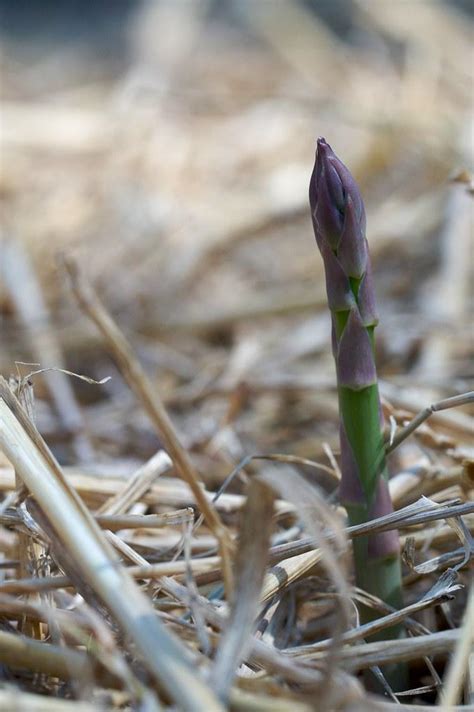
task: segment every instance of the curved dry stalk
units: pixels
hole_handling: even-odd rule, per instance
[[[474,390],[436,402],[420,411],[408,424],[396,433],[392,439],[386,444],[386,452],[391,453],[421,425],[433,414],[440,411],[462,406],[474,402]]]
[[[474,578],[471,576],[471,582],[466,610],[465,610],[462,623],[460,636],[456,646],[445,677],[444,685],[439,700],[439,705],[443,710],[450,709],[459,699],[464,678],[467,672],[469,657],[474,655]]]
[[[80,307],[95,324],[101,333],[124,378],[143,406],[159,434],[181,478],[187,482],[205,519],[207,524],[217,539],[222,559],[223,575],[228,598],[232,591],[232,579],[231,556],[233,545],[231,538],[216,509],[206,496],[200,483],[198,474],[187,451],[182,445],[171,420],[156,389],[144,371],[134,354],[132,348],[117,325],[98,298],[93,289],[79,269],[77,263],[70,257],[64,257],[63,262],[71,283],[74,294]]]

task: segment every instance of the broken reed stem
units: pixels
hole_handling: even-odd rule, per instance
[[[105,515],[93,514],[94,518],[102,529],[106,529],[114,531],[130,529],[152,529],[174,525],[189,523],[193,518],[193,510],[191,507],[161,514],[139,515],[132,514],[116,515]],[[15,514],[5,513],[7,514],[0,514],[0,524],[9,526],[14,525],[18,526],[23,524],[23,518]],[[3,568],[8,568],[8,562],[2,561],[1,564]]]
[[[19,563],[18,570],[21,578],[26,577],[31,570],[37,571],[38,566],[37,563],[42,553],[42,547],[37,542],[30,538],[27,532],[18,531],[18,553]],[[43,635],[42,625],[37,621],[31,621],[25,617],[19,621],[18,630],[28,636],[41,641]],[[17,389],[19,399],[29,417],[34,423],[34,409],[32,387],[28,385],[25,391]],[[21,501],[21,496],[24,495],[24,484],[15,471],[15,486],[17,497],[17,501]],[[39,594],[31,594],[29,597],[31,602],[37,602],[39,598]]]
[[[343,668],[353,673],[376,666],[383,666],[438,655],[446,656],[453,651],[461,636],[462,632],[459,628],[414,637],[395,640],[382,640],[374,642],[364,643],[346,647],[340,652],[340,658]],[[313,662],[324,661],[327,651],[319,651],[307,657]]]
[[[101,505],[95,512],[96,515],[110,515],[108,516],[123,514],[138,500],[145,494],[157,478],[171,468],[172,463],[168,455],[163,450],[159,450],[156,454],[135,471],[131,478],[127,480],[123,487]]]
[[[104,338],[109,351],[116,362],[125,380],[143,406],[154,425],[180,476],[189,486],[208,526],[216,538],[222,559],[223,580],[227,597],[229,601],[233,588],[231,557],[233,546],[231,538],[216,509],[206,496],[200,483],[198,474],[188,453],[181,443],[175,429],[158,393],[135,356],[130,345],[117,325],[98,298],[92,287],[80,271],[76,262],[69,256],[63,260],[75,297],[82,310],[95,324]]]

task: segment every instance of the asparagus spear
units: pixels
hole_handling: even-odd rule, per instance
[[[358,524],[391,512],[392,506],[387,483],[388,476],[385,458],[382,415],[379,398],[374,351],[374,330],[378,320],[368,246],[365,234],[366,225],[365,210],[360,192],[351,174],[321,137],[317,143],[316,160],[310,183],[309,195],[315,237],[324,261],[328,302],[332,317],[332,342],[337,374],[340,420],[341,467],[342,474],[340,498],[347,511],[350,525]],[[354,556],[357,585],[398,609],[402,604],[401,573],[398,533],[394,530],[354,540]],[[370,618],[369,611],[364,611],[363,618]],[[390,634],[396,636],[400,632],[394,629]]]

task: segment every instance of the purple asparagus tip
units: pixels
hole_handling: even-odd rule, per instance
[[[325,265],[326,285],[329,306],[332,312],[349,311],[357,305],[364,328],[377,325],[378,320],[375,305],[375,296],[367,241],[365,236],[366,224],[365,211],[360,191],[351,173],[335,154],[325,139],[321,137],[317,142],[316,159],[309,186],[309,197],[315,237]]]
[[[317,242],[320,247],[323,241],[329,244],[332,249],[337,252],[342,238],[344,237],[344,259],[347,263],[347,274],[352,277],[361,278],[367,257],[367,250],[365,242],[365,212],[361,194],[355,181],[348,169],[337,157],[324,138],[318,138],[316,160],[310,184],[310,204]]]

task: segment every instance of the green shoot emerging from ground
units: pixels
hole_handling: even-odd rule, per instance
[[[374,329],[377,323],[370,261],[365,233],[365,210],[359,190],[349,171],[322,137],[318,140],[316,160],[310,184],[310,204],[316,240],[324,261],[328,302],[332,315],[333,351],[336,364],[339,400],[342,480],[340,494],[351,524],[357,524],[392,512],[392,506],[388,489],[382,417],[379,398],[374,352]],[[353,544],[357,585],[398,609],[402,605],[400,560],[398,535],[396,530],[356,539]],[[392,636],[398,635],[398,630],[392,630]],[[366,610],[363,617],[369,617]]]

